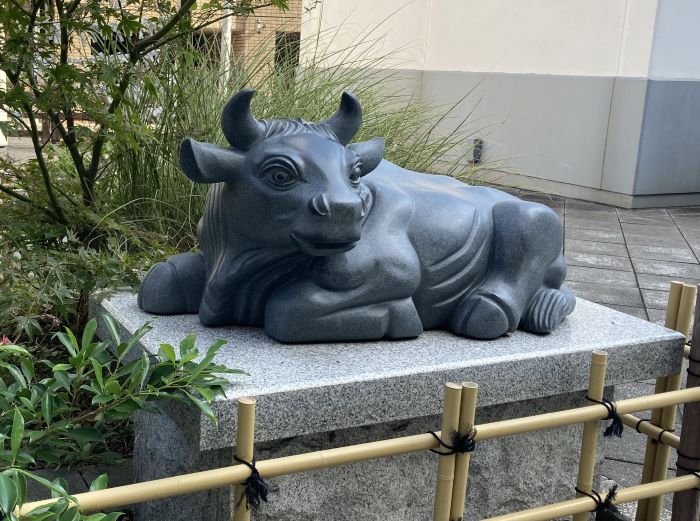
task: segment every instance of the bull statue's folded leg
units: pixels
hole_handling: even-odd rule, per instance
[[[265,316],[265,329],[268,335],[281,342],[317,342],[332,337],[335,341],[374,340],[385,338],[413,338],[419,336],[423,331],[421,320],[410,296],[388,301],[361,304],[367,297],[362,289],[345,293],[326,290],[307,280],[291,284],[283,288],[268,301]]]
[[[542,333],[552,331],[573,309],[574,300],[566,288],[558,289],[566,273],[562,255],[562,229],[558,216],[546,206],[516,199],[497,202],[493,208],[493,238],[492,263],[485,281],[457,307],[450,321],[450,329],[457,334],[478,338],[495,338],[520,327],[531,332]]]
[[[141,284],[138,296],[138,304],[140,308],[149,313],[168,315],[166,314],[197,313],[199,308],[205,284],[205,266],[202,254],[196,253],[184,253],[172,256],[165,262],[160,262],[152,266]]]

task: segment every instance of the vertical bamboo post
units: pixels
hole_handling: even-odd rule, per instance
[[[449,521],[456,455],[439,455],[436,491],[433,515],[433,521]],[[451,437],[453,432],[458,431],[459,427],[460,408],[462,387],[455,383],[446,383],[444,390],[444,398],[441,431],[441,441],[451,447],[452,441]],[[440,450],[445,451],[442,447]]]
[[[676,281],[671,282],[666,312],[665,322],[665,326],[671,329],[675,329],[677,321],[682,292],[683,284]],[[646,445],[644,463],[642,473],[641,484],[645,484],[652,481],[657,451],[658,442],[648,437]],[[638,502],[638,507],[636,513],[635,521],[646,521],[648,509],[648,499],[643,499]],[[656,381],[654,394],[665,392],[668,385],[668,377],[659,377]],[[651,416],[650,423],[656,426],[660,426],[662,419],[662,410],[657,409],[651,411]]]
[[[700,473],[700,402],[685,403],[684,410],[678,461],[681,466]],[[700,491],[695,488],[674,494],[672,513],[672,521],[700,520]],[[696,313],[691,346],[687,388],[700,386],[700,377],[694,375],[700,375],[700,301],[696,296]],[[678,468],[676,475],[681,476],[690,473],[683,468]]]
[[[697,286],[683,284],[676,322],[674,329],[688,337],[690,329],[693,308],[697,294]],[[656,454],[652,474],[652,481],[658,481],[666,479],[671,447],[660,443],[656,443]],[[663,496],[658,496],[647,499],[647,521],[658,521],[661,515]],[[677,405],[673,405],[662,409],[660,426],[662,429],[673,430],[676,422]],[[666,392],[679,390],[682,380],[681,373],[667,377],[667,383]]]
[[[599,432],[599,420],[592,420],[584,424],[577,482],[577,489],[591,494],[592,489]],[[587,394],[591,399],[599,401],[603,399],[608,356],[606,352],[593,350],[590,370],[588,390]],[[588,517],[588,512],[573,515],[573,521],[586,521]],[[584,497],[583,493],[577,492],[577,498]]]
[[[236,457],[251,464],[254,456],[254,437],[256,400],[246,397],[238,399],[237,422],[236,451],[235,450]],[[234,487],[234,521],[250,521],[251,513],[245,497],[245,485],[241,484]]]
[[[470,452],[456,454],[450,513],[449,521],[462,521],[464,512],[466,494],[468,482],[468,474],[470,459]],[[462,382],[459,427],[459,433],[461,437],[467,435],[474,425],[475,421],[476,403],[477,399],[478,385],[472,382]]]

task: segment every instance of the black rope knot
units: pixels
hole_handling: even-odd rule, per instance
[[[624,425],[620,416],[617,411],[616,404],[605,398],[600,401],[594,399],[586,395],[585,398],[590,401],[604,406],[608,410],[608,414],[605,420],[612,420],[612,422],[605,430],[603,436],[608,437],[614,436],[621,438],[624,429]]]
[[[441,456],[447,456],[456,454],[474,452],[476,445],[475,439],[477,432],[475,428],[469,428],[467,433],[463,436],[456,431],[452,432],[451,437],[452,444],[450,445],[443,442],[435,432],[429,431],[429,432],[439,443],[441,447],[448,449],[447,452],[434,449],[430,449],[430,451]]]
[[[616,505],[612,503],[616,496],[618,485],[614,484],[607,493],[604,499],[600,496],[599,492],[592,490],[590,494],[584,491],[575,486],[576,491],[594,500],[596,504],[595,509],[591,511],[596,513],[595,517],[596,521],[629,521],[619,510]]]
[[[239,499],[238,505],[245,497],[247,509],[256,509],[264,502],[268,502],[268,493],[276,490],[272,488],[261,478],[255,464],[255,460],[251,463],[241,459],[234,455],[235,461],[245,465],[251,470],[251,474],[243,484],[245,487],[245,494]]]

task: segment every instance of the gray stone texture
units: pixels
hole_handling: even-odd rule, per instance
[[[138,305],[147,312],[166,315],[197,313],[202,324],[212,327],[230,325],[262,327],[269,336],[281,342],[323,342],[413,338],[430,329],[444,329],[461,336],[490,340],[519,329],[535,333],[552,332],[575,307],[575,296],[562,285],[566,270],[560,217],[546,205],[524,200],[493,188],[467,185],[452,177],[412,172],[384,160],[384,138],[349,144],[361,125],[362,111],[358,98],[344,91],[337,113],[318,123],[286,119],[255,120],[249,107],[255,91],[245,88],[232,96],[222,111],[221,126],[229,146],[222,147],[185,138],[179,148],[180,168],[194,182],[211,185],[197,232],[202,254],[185,253],[154,265],[141,283]],[[619,223],[592,221],[619,231]],[[554,198],[543,201],[556,207]]]
[[[140,343],[149,353],[156,353],[161,342],[174,343],[194,331],[202,348],[218,337],[231,339],[216,361],[247,370],[252,376],[232,378],[235,385],[213,407],[219,421],[218,429],[182,404],[163,404],[161,416],[139,415],[136,425],[135,460],[137,481],[233,464],[236,397],[253,395],[257,400],[256,452],[259,459],[417,433],[438,429],[443,382],[473,380],[480,384],[478,423],[582,405],[591,349],[605,349],[611,354],[607,385],[652,378],[675,371],[682,341],[679,335],[636,318],[582,300],[573,314],[553,334],[538,336],[520,331],[491,342],[463,339],[441,331],[430,331],[415,340],[322,345],[283,345],[272,340],[257,328],[202,328],[195,316],[153,317],[154,329]],[[437,458],[428,452],[272,480],[280,489],[255,519],[423,520],[430,517]],[[522,509],[540,502],[542,496],[555,500],[571,497],[578,458],[580,425],[483,443],[473,458],[467,520]],[[231,491],[224,489],[191,496],[153,502],[137,507],[139,518],[154,521],[178,518],[229,520]],[[93,312],[106,311],[116,317],[127,334],[151,317],[139,310],[133,294],[119,293],[102,302]]]

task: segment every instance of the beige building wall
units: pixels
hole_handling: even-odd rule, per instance
[[[374,51],[379,55],[398,48],[402,59],[392,66],[417,72],[419,96],[440,103],[456,102],[469,93],[460,109],[462,114],[472,113],[472,120],[482,131],[485,142],[485,160],[504,160],[511,175],[498,174],[493,181],[622,205],[673,204],[675,195],[695,190],[694,183],[640,184],[639,158],[644,152],[644,125],[661,128],[648,116],[655,113],[647,98],[649,78],[655,74],[675,75],[696,73],[688,68],[689,54],[695,52],[694,62],[700,78],[700,33],[690,28],[700,17],[700,4],[695,0],[478,0],[355,1],[325,0],[323,10],[305,16],[302,31],[303,38],[342,25],[342,36],[329,44],[331,51],[363,33],[386,34]],[[673,175],[685,176],[680,165]]]

